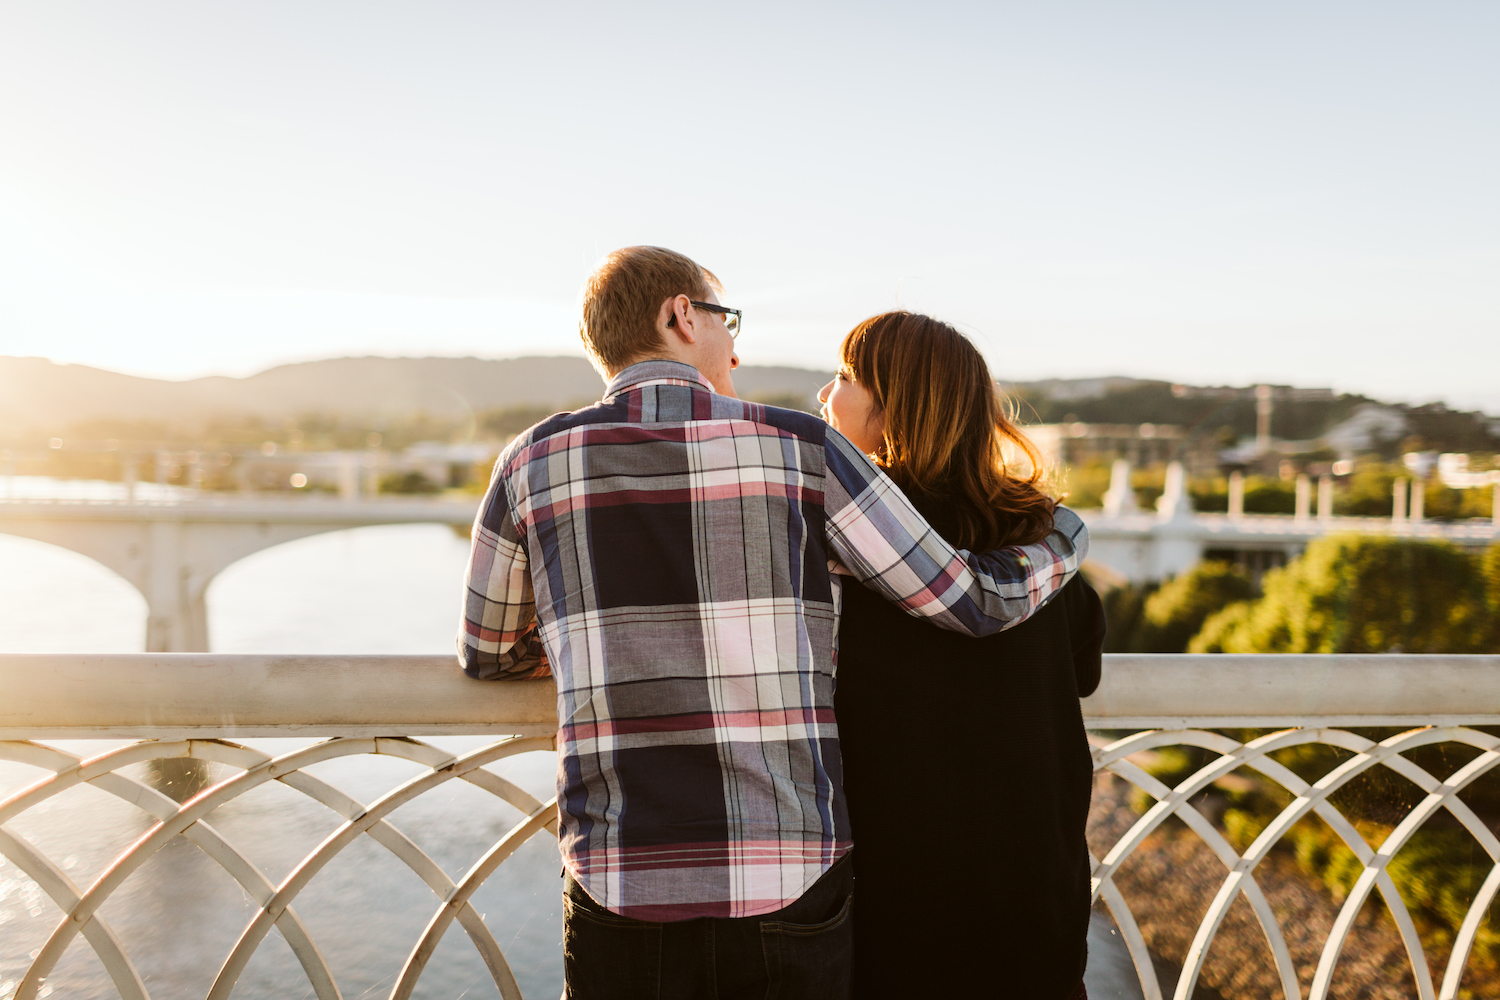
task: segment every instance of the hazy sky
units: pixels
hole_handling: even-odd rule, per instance
[[[743,361],[830,367],[839,337],[861,317],[902,304],[958,323],[980,341],[1002,379],[1125,373],[1211,383],[1269,380],[1500,409],[1500,4],[1297,3],[515,4],[467,2],[32,2],[0,5],[0,350],[165,377],[251,372],[281,361],[349,354],[576,353],[576,289],[601,253],[620,245],[657,242],[690,254],[725,279],[727,303],[746,309]]]

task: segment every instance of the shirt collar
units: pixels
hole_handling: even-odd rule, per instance
[[[685,363],[667,360],[649,360],[630,365],[609,381],[605,391],[606,397],[615,395],[628,389],[646,384],[673,383],[696,383],[711,392],[717,392],[715,388],[697,369]]]

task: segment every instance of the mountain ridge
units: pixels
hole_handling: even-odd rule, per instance
[[[579,405],[600,398],[604,382],[584,358],[572,356],[535,356],[506,359],[467,357],[394,358],[373,356],[336,358],[280,365],[247,377],[211,376],[179,381],[144,378],[81,365],[59,364],[44,358],[0,356],[0,430],[16,433],[49,431],[84,421],[115,419],[201,425],[217,418],[250,416],[265,419],[288,419],[316,413],[352,418],[406,417],[419,414],[448,418],[499,408]],[[830,374],[783,366],[743,366],[735,372],[737,392],[747,397],[811,398]]]
[[[290,424],[313,416],[376,426],[421,416],[450,421],[501,409],[570,409],[600,398],[604,382],[584,358],[576,356],[532,356],[504,359],[469,357],[396,358],[375,356],[333,358],[279,365],[246,377],[210,376],[181,381],[153,379],[40,358],[0,356],[0,440],[67,435],[74,426],[95,423],[88,437],[116,436],[96,426],[109,421],[174,427],[185,440],[217,420],[247,419]],[[1019,402],[1028,422],[1154,423],[1198,427],[1222,425],[1232,438],[1255,433],[1253,394],[1242,388],[1178,386],[1164,380],[1103,376],[1009,383],[1001,386]],[[1408,431],[1439,450],[1500,450],[1500,418],[1451,410],[1440,404],[1417,407],[1354,395],[1286,387],[1278,392],[1273,433],[1286,438],[1315,438],[1364,405],[1390,410]],[[741,366],[735,373],[736,391],[745,398],[816,410],[816,393],[831,373],[786,366]]]

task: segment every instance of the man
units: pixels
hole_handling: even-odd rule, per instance
[[[733,399],[739,312],[717,302],[718,279],[684,256],[657,247],[633,247],[611,253],[586,284],[580,329],[586,347],[608,384],[599,404],[548,418],[520,436],[502,453],[475,524],[459,652],[465,671],[481,679],[557,677],[560,841],[565,867],[565,964],[569,997],[838,997],[848,993],[852,872],[837,733],[832,714],[840,576],[848,575],[914,614],[970,635],[989,634],[1025,619],[1060,589],[1086,555],[1087,535],[1076,514],[1059,507],[1056,530],[1044,544],[977,555],[949,548],[865,454],[814,416]]]

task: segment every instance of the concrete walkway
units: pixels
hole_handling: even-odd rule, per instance
[[[1088,962],[1085,979],[1090,1000],[1144,1000],[1144,995],[1126,947],[1107,912],[1096,908],[1091,915],[1088,939]]]

